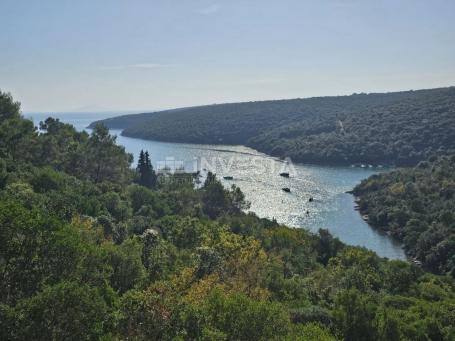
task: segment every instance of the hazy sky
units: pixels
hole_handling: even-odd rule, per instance
[[[455,85],[455,0],[313,0],[242,0],[211,1],[207,0],[121,0],[0,0],[0,89],[11,92],[22,103],[24,111],[143,110],[237,101],[287,98],[424,88]]]

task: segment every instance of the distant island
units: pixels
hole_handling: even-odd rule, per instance
[[[455,87],[385,93],[355,94],[348,96],[325,97],[219,104],[184,108],[148,113],[125,115],[94,122],[89,126],[93,128],[98,122],[115,129],[123,129],[122,136],[169,142],[216,144],[242,144],[277,157],[291,157],[294,161],[319,164],[340,165],[360,164],[410,166],[433,155],[451,154],[455,152],[455,140],[453,132],[455,125]]]

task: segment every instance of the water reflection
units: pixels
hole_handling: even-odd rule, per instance
[[[156,142],[120,136],[120,131],[112,130],[118,137],[117,142],[125,147],[127,151],[137,156],[141,149],[148,150],[155,168],[159,168],[161,163],[167,160],[187,170],[200,170],[203,176],[210,170],[214,171],[226,186],[237,185],[245,193],[247,200],[251,202],[250,210],[261,217],[274,218],[279,222],[292,227],[303,227],[315,232],[320,228],[327,228],[334,235],[347,244],[365,246],[382,256],[397,259],[404,259],[405,255],[399,244],[387,236],[369,227],[354,208],[354,198],[345,192],[350,190],[363,179],[382,170],[369,168],[327,167],[287,163],[243,146],[204,145]],[[104,117],[91,114],[55,115],[79,129],[85,128],[91,121]],[[47,115],[32,115],[37,123]],[[280,172],[289,172],[289,178],[279,176]],[[289,194],[281,189],[290,188]],[[233,180],[227,180],[222,177],[227,177]],[[113,115],[105,113],[105,117]]]
[[[167,158],[173,158],[179,165],[183,164],[186,170],[200,170],[203,176],[210,170],[216,173],[226,186],[238,185],[251,203],[250,210],[262,217],[273,218],[279,222],[292,227],[303,227],[315,232],[320,228],[327,228],[334,235],[347,244],[364,246],[375,251],[382,256],[397,259],[404,259],[405,257],[400,245],[384,234],[369,227],[354,208],[355,204],[353,196],[344,192],[350,190],[363,179],[382,170],[345,167],[325,167],[310,165],[290,164],[243,146],[219,146],[156,142],[119,136],[117,142],[136,155],[142,149],[147,149],[150,153],[154,165]],[[291,177],[285,178],[278,174],[284,171],[289,171]],[[290,193],[284,192],[282,188],[290,188]],[[224,177],[233,178],[225,181]],[[120,134],[120,130],[112,132]],[[195,159],[198,165],[195,169]]]

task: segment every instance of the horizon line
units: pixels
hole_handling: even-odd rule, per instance
[[[22,114],[35,114],[58,113],[67,114],[90,113],[103,113],[110,114],[108,113],[142,114],[174,110],[198,107],[241,103],[264,102],[272,101],[295,100],[301,100],[317,98],[334,97],[346,97],[358,95],[363,95],[384,94],[406,92],[442,89],[447,88],[447,89],[455,87],[455,83],[454,85],[431,87],[432,88],[404,89],[389,91],[373,91],[367,92],[363,91],[346,93],[342,94],[320,95],[304,97],[291,97],[263,99],[255,99],[239,101],[237,100],[222,102],[217,103],[217,102],[212,103],[183,105],[164,108],[146,109],[123,109],[87,110],[82,111],[78,110],[22,110]]]

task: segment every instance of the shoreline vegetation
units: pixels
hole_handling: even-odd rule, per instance
[[[239,144],[248,146],[272,156],[281,158],[290,157],[293,161],[323,165],[370,165],[411,166],[427,159],[434,154],[443,155],[455,153],[455,141],[452,130],[455,125],[455,87],[386,93],[354,94],[350,96],[343,96],[220,104],[176,109],[157,112],[120,116],[94,122],[90,127],[100,122],[110,128],[121,129],[124,136],[167,142],[197,143],[206,144]]]
[[[352,192],[358,199],[358,209],[370,225],[389,234],[395,239],[401,242],[407,255],[415,264],[420,264],[429,271],[441,274],[448,273],[455,277],[455,156],[448,156],[438,157],[434,156],[427,161],[423,161],[414,167],[395,170],[391,172],[372,176],[356,186]]]
[[[91,134],[76,131],[72,126],[50,118],[40,124],[40,132],[20,114],[20,105],[8,94],[0,92],[0,293],[0,340],[49,340],[53,339],[106,340],[347,340],[452,340],[455,333],[455,281],[450,275],[435,275],[406,262],[381,258],[367,249],[345,245],[322,229],[316,235],[302,229],[293,229],[243,211],[248,205],[242,192],[236,186],[226,189],[213,173],[199,189],[190,181],[173,180],[174,175],[168,175],[167,181],[160,181],[152,166],[147,152],[142,153],[136,169],[131,168],[132,159],[103,125],[96,125]],[[177,176],[193,178],[192,173]]]
[[[455,87],[377,94],[357,94],[346,96],[222,104],[178,109],[148,114],[128,115],[102,120],[102,123],[124,129],[121,135],[161,141],[197,143],[241,143],[273,157],[291,157],[292,161],[323,165],[359,167],[363,168],[412,167],[445,155],[455,155]],[[415,201],[425,202],[425,197],[437,195],[437,189],[421,194],[419,198],[407,197],[401,201],[385,187],[398,174],[414,171],[397,169],[391,173],[369,178],[350,192],[360,199],[359,212],[362,218],[374,228],[383,231],[402,244],[409,259],[435,273],[455,273],[455,247],[450,226],[455,220],[450,212],[452,197],[442,197],[439,208],[427,203],[425,207],[432,207],[445,217],[440,218],[433,212],[417,212]],[[407,180],[407,186],[421,187],[425,179],[414,181]],[[453,179],[447,175],[441,186],[451,186]],[[426,226],[415,222],[415,218],[424,220]],[[435,226],[441,223],[445,228]],[[398,203],[400,208],[392,207]],[[446,211],[439,212],[444,206]]]

